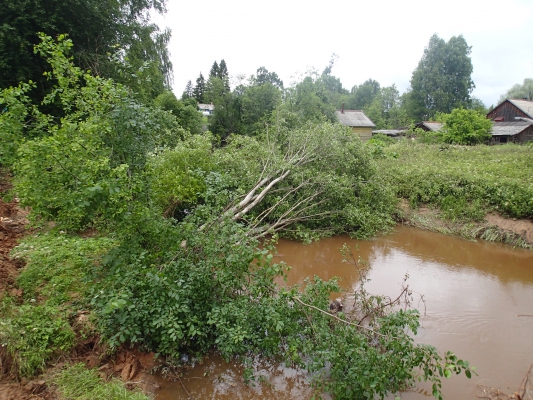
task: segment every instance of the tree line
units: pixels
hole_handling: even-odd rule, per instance
[[[207,82],[201,72],[194,85],[189,81],[182,95],[182,100],[193,98],[199,103],[212,103],[215,107],[215,114],[209,123],[210,130],[224,138],[230,133],[253,134],[276,114],[291,114],[301,120],[335,120],[334,110],[340,108],[362,110],[375,123],[378,129],[396,129],[409,127],[412,123],[424,120],[433,120],[440,114],[449,114],[452,110],[460,108],[475,110],[483,113],[487,111],[483,102],[471,95],[475,85],[471,78],[473,68],[470,56],[471,49],[462,35],[452,37],[447,42],[435,34],[431,38],[417,67],[413,72],[408,90],[401,95],[395,84],[383,88],[377,80],[370,79],[348,90],[332,72],[337,57],[334,53],[329,63],[320,74],[316,69],[309,71],[297,82],[286,88],[275,72],[270,72],[263,66],[245,82],[241,81],[230,91],[228,69],[223,59],[219,64],[224,66],[222,75],[218,71],[219,66],[215,60]]]

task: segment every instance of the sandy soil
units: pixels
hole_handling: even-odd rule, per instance
[[[489,224],[497,226],[502,229],[513,232],[519,235],[525,239],[528,243],[533,244],[533,221],[528,219],[508,219],[496,214],[489,214],[484,218]]]
[[[440,211],[437,209],[422,206],[417,209],[411,209],[407,200],[401,200],[400,207],[403,213],[402,219],[404,223],[409,223],[422,229],[426,229],[438,231],[443,233],[456,234],[461,235],[461,231],[465,224],[447,221],[441,218]],[[533,220],[527,219],[506,218],[496,213],[489,213],[485,218],[483,222],[471,224],[481,228],[497,227],[502,232],[507,232],[521,237],[528,244],[533,245]],[[427,225],[417,217],[424,217],[420,219],[427,219]]]

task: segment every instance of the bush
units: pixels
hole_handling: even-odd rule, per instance
[[[437,116],[437,120],[444,123],[442,130],[442,136],[445,142],[455,144],[472,145],[486,143],[490,140],[491,136],[490,132],[492,128],[492,122],[486,118],[485,114],[481,111],[461,108],[452,110],[451,114],[441,114]]]

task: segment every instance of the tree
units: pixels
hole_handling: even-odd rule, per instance
[[[211,68],[209,76],[210,78],[213,77],[219,77],[220,73],[220,70],[217,61],[215,60]]]
[[[225,81],[219,78],[210,78],[208,84],[206,95],[207,100],[211,102],[214,106],[214,112],[210,119],[209,127],[211,131],[224,141],[231,133],[241,133],[242,128],[241,121],[241,98],[238,93],[229,91]]]
[[[173,92],[169,91],[165,91],[154,100],[154,105],[164,110],[169,111],[176,117],[179,124],[183,129],[193,134],[197,134],[201,132],[202,124],[202,116],[198,111],[195,99],[191,98],[186,98],[185,100],[181,101],[177,99]]]
[[[348,99],[348,103],[346,105],[347,108],[350,109],[362,110],[367,105],[371,104],[374,98],[379,92],[380,88],[380,83],[372,79],[369,79],[362,84],[358,86],[354,86],[351,90],[351,94]]]
[[[157,26],[149,22],[148,13],[153,10],[165,12],[165,0],[128,0],[122,1],[112,0],[104,2],[93,0],[46,1],[32,0],[23,0],[7,3],[0,10],[0,74],[0,88],[15,86],[20,82],[32,81],[37,83],[37,89],[30,95],[35,99],[42,98],[52,85],[42,74],[46,71],[50,71],[48,64],[34,53],[32,48],[40,42],[36,32],[42,32],[53,37],[67,33],[74,43],[72,51],[75,64],[82,68],[91,70],[92,74],[110,78],[123,83],[145,63],[151,64],[145,73],[150,72],[151,88],[144,94],[153,98],[163,91],[170,83],[172,68],[166,46],[170,37],[170,31],[160,32]],[[129,74],[124,74],[122,69],[116,67],[116,61],[125,62],[131,67]],[[115,54],[115,60],[110,60],[108,54]]]
[[[200,74],[196,81],[196,85],[193,90],[193,92],[194,96],[199,103],[204,103],[205,101],[206,89],[207,91],[206,82],[201,72]]]
[[[334,105],[329,102],[329,95],[324,82],[320,77],[315,74],[311,73],[293,87],[289,88],[286,92],[286,97],[284,107],[298,119],[297,124],[307,121],[315,120],[314,121],[326,119],[330,121],[336,121]]]
[[[218,77],[223,80],[228,79],[229,79],[229,75],[226,63],[224,59],[222,59],[220,63],[217,77]]]
[[[472,145],[486,143],[491,137],[492,122],[488,119],[484,113],[475,110],[467,109],[455,109],[449,114],[437,114],[437,119],[445,124],[441,131],[445,142],[457,144]]]
[[[529,100],[533,100],[533,78],[525,78],[522,85],[517,84],[512,87],[504,94],[500,97],[499,102],[500,103],[507,99],[523,99],[525,98]]]
[[[430,119],[438,112],[449,113],[455,108],[463,107],[467,108],[471,101],[470,95],[475,86],[470,76],[473,70],[471,59],[469,55],[472,49],[467,44],[463,36],[453,36],[447,43],[435,33],[431,38],[422,58],[413,73],[411,80],[411,89],[409,99],[409,110],[412,117],[417,120]]]
[[[241,102],[242,106],[242,113],[243,133],[252,134],[265,129],[265,124],[270,118],[273,112],[281,102],[281,92],[278,87],[268,82],[261,85],[254,85],[246,87],[242,96]]]
[[[403,128],[409,126],[409,120],[403,107],[399,93],[395,85],[391,85],[393,86],[380,88],[378,93],[374,97],[371,103],[363,107],[363,110],[368,117],[376,124],[377,129],[392,129]]]
[[[260,86],[266,83],[269,83],[279,88],[279,89],[283,89],[283,82],[275,72],[269,72],[263,65],[257,69],[255,77],[252,77],[252,84],[255,86]]]
[[[194,96],[194,88],[193,88],[191,80],[189,80],[182,95],[182,100],[183,100],[195,97]]]
[[[99,222],[104,224],[115,222],[123,217],[128,219],[128,208],[135,197],[142,196],[145,191],[140,181],[149,153],[160,147],[175,145],[185,133],[178,125],[175,117],[165,111],[140,104],[128,88],[111,80],[93,76],[73,65],[67,54],[73,44],[61,34],[56,42],[49,36],[41,35],[42,43],[36,47],[37,52],[49,61],[52,69],[47,78],[56,83],[50,92],[38,103],[45,104],[53,103],[61,112],[61,120],[42,112],[24,95],[32,86],[22,84],[15,88],[4,89],[0,94],[0,103],[7,105],[8,110],[0,115],[0,162],[5,166],[12,167],[16,174],[15,185],[23,204],[31,204],[33,214],[45,219],[54,219],[59,226],[70,229],[79,229]]]

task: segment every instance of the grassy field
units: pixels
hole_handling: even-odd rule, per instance
[[[507,217],[522,218],[533,218],[533,147],[508,144],[501,146],[455,146],[418,144],[405,141],[387,146],[381,156],[376,159],[381,180],[392,186],[397,196],[408,200],[412,208],[424,204],[441,209],[444,218],[454,221],[478,221],[483,219],[487,212],[496,211]]]

